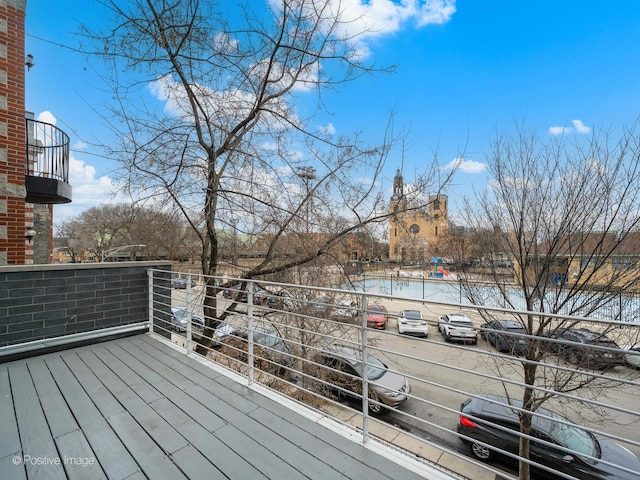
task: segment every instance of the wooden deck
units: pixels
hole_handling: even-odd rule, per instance
[[[112,479],[300,479],[413,479],[424,478],[269,398],[146,335],[137,335],[4,364],[0,364],[0,470],[2,479],[17,478],[46,479],[63,478]]]

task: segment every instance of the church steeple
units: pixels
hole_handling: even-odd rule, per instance
[[[391,200],[394,201],[399,201],[403,196],[403,178],[400,169],[398,168],[397,172],[394,178],[393,190],[393,194]]]

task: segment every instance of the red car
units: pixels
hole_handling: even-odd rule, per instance
[[[379,329],[385,329],[387,321],[387,310],[384,306],[380,305],[371,305],[367,307],[367,323],[368,327]]]

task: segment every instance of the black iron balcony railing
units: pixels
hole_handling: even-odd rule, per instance
[[[26,184],[27,194],[26,201],[31,203],[50,204],[70,203],[72,188],[69,182],[69,164],[70,160],[69,139],[67,134],[53,125],[31,119],[26,119],[27,142],[26,149]]]

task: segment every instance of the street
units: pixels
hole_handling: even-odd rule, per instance
[[[505,389],[517,399],[521,394],[521,387],[507,384],[496,377],[522,382],[522,366],[517,357],[499,358],[495,349],[480,337],[476,346],[445,342],[434,321],[443,313],[461,313],[456,309],[444,310],[440,307],[434,308],[427,304],[398,301],[386,301],[386,305],[390,314],[387,327],[384,331],[368,330],[370,351],[390,367],[399,371],[409,377],[412,388],[412,398],[385,417],[386,421],[414,434],[450,448],[467,453],[466,449],[455,434],[460,404],[472,393],[490,393],[505,396]],[[637,430],[640,425],[640,416],[613,410],[584,405],[575,400],[559,402],[552,398],[544,407],[555,411],[575,422],[625,439],[637,439]],[[640,372],[620,365],[606,374],[627,383],[606,382],[606,387],[586,387],[572,394],[595,400],[603,404],[630,410],[637,404],[637,385],[631,384],[640,380]],[[431,321],[428,339],[398,335],[395,314],[403,308],[421,308],[426,319]],[[173,290],[173,305],[184,305],[185,290]],[[193,291],[193,302],[198,305],[198,295],[201,290],[197,286]],[[624,445],[639,456],[640,448],[632,445]],[[256,315],[264,315],[265,307],[255,307]],[[224,308],[229,300],[219,297],[220,307]]]

